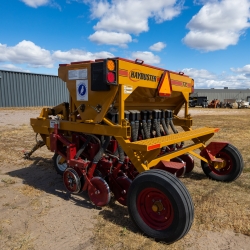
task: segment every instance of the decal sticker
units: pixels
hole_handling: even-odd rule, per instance
[[[88,80],[77,80],[76,83],[76,87],[77,101],[88,101]]]
[[[133,91],[133,87],[131,86],[124,85],[124,94],[131,94]]]
[[[68,79],[71,80],[83,79],[87,79],[87,69],[82,69],[78,70],[69,70],[68,73]]]
[[[58,125],[58,130],[60,127],[60,121],[53,119],[55,120],[51,119],[50,122],[50,128],[54,128],[55,123],[58,122],[59,122]]]

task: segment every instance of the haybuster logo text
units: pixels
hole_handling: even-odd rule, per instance
[[[156,76],[148,74],[143,73],[138,70],[131,70],[130,73],[129,78],[133,81],[137,81],[142,80],[156,82],[157,78]]]

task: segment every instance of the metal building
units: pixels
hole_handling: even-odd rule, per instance
[[[250,89],[231,89],[226,88],[222,89],[194,89],[194,93],[190,96],[207,96],[207,99],[210,101],[214,99],[217,99],[223,102],[225,101],[223,100],[230,100],[234,99],[237,100],[241,99],[243,100],[247,100],[247,97],[250,97]]]
[[[63,102],[69,102],[69,96],[67,88],[65,82],[64,82],[56,76],[30,73],[19,72],[0,70],[0,107],[16,107],[49,106],[55,106]]]

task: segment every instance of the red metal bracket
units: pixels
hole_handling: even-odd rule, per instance
[[[151,169],[159,169],[164,170],[173,174],[177,176],[178,177],[183,176],[181,175],[185,174],[185,163],[175,162],[166,161],[162,160],[154,167]]]
[[[226,142],[211,142],[209,145],[200,152],[200,155],[208,160],[209,160],[213,161],[216,157],[215,158],[216,154],[217,154],[225,147],[230,143]]]

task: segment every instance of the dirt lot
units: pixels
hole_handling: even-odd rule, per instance
[[[86,195],[72,195],[66,192],[60,176],[53,170],[52,155],[45,147],[35,152],[30,161],[22,158],[23,151],[31,149],[35,142],[34,135],[29,124],[29,118],[38,116],[41,109],[31,108],[29,109],[0,109],[0,245],[0,249],[67,249],[153,249],[250,249],[250,156],[249,152],[250,144],[250,110],[238,110],[220,109],[213,110],[194,108],[189,111],[194,119],[194,127],[212,126],[221,128],[220,132],[214,136],[213,140],[221,141],[226,140],[236,146],[243,155],[245,168],[241,177],[232,183],[221,183],[209,180],[203,173],[198,159],[193,172],[186,177],[181,179],[187,187],[191,194],[195,205],[195,220],[189,233],[181,240],[171,245],[166,245],[143,236],[130,220],[126,208],[113,201],[108,207],[98,209],[91,204]]]

